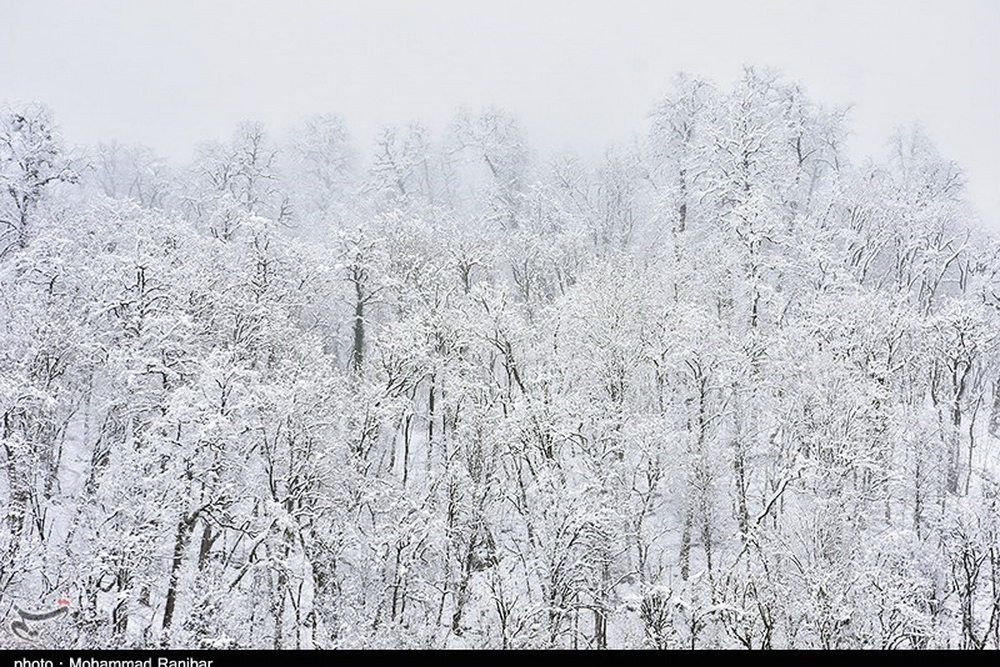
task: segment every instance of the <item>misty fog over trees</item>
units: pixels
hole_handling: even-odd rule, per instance
[[[850,114],[810,98],[799,84],[768,71],[748,68],[731,89],[682,75],[650,114],[641,139],[590,161],[532,151],[513,116],[498,109],[461,110],[442,133],[414,123],[358,138],[338,115],[313,116],[288,131],[246,121],[226,141],[203,144],[190,164],[171,164],[143,146],[112,143],[76,148],[43,105],[10,105],[0,115],[0,646],[69,648],[1000,648],[1000,246],[963,198],[963,173],[918,129],[898,131],[877,161],[846,153]],[[43,613],[60,600],[68,612],[11,633],[19,610]]]

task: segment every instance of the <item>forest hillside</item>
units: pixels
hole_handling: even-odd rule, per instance
[[[71,146],[45,107],[20,104],[0,113],[0,646],[255,648],[1000,648],[1000,248],[963,197],[963,173],[918,129],[899,131],[877,161],[847,154],[850,114],[810,99],[801,86],[769,71],[750,69],[729,89],[682,75],[650,114],[642,138],[591,161],[533,152],[513,116],[496,109],[460,110],[442,133],[411,123],[358,142],[337,115],[311,117],[285,134],[247,121],[227,141],[203,144],[190,164],[172,164],[140,145]],[[45,622],[22,619],[59,606],[67,611]]]

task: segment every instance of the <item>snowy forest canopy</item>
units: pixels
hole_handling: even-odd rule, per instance
[[[515,119],[500,110],[460,111],[440,137],[417,124],[384,129],[369,149],[359,150],[338,115],[313,117],[283,137],[244,122],[227,142],[204,144],[190,165],[173,166],[142,146],[111,144],[70,150],[41,105],[6,107],[0,118],[0,647],[31,646],[8,628],[18,612],[67,603],[68,614],[31,628],[46,646],[72,648],[161,647],[788,648],[1000,648],[1000,243],[981,228],[963,197],[963,174],[918,130],[897,133],[884,162],[857,162],[845,153],[847,114],[810,101],[798,84],[750,68],[730,90],[684,75],[651,113],[644,138],[591,164],[567,156],[544,160],[526,146]]]

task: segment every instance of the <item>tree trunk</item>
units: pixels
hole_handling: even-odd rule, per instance
[[[165,647],[169,646],[169,633],[174,615],[181,569],[183,564],[184,553],[188,544],[195,520],[191,517],[183,516],[178,523],[168,586],[165,601],[162,628],[164,634],[163,641]]]

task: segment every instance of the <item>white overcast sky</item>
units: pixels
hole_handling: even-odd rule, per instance
[[[1000,0],[687,0],[491,0],[0,0],[0,101],[40,100],[51,108],[69,140],[80,143],[111,139],[142,142],[176,159],[187,159],[198,141],[228,136],[236,121],[259,118],[277,132],[306,114],[335,111],[346,117],[359,147],[367,146],[379,125],[417,120],[440,128],[457,106],[499,105],[518,116],[534,148],[573,149],[586,155],[645,130],[645,116],[678,71],[692,72],[727,86],[747,63],[774,67],[803,84],[815,100],[834,105],[853,104],[856,156],[881,152],[893,127],[920,121],[944,155],[962,163],[970,177],[970,196],[994,229],[1000,229]]]

